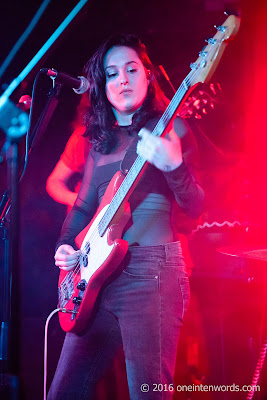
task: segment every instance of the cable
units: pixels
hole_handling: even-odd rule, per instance
[[[43,400],[46,400],[46,395],[47,395],[46,391],[47,387],[47,342],[48,326],[49,322],[53,315],[62,310],[64,309],[60,308],[57,308],[50,313],[46,321],[45,327],[44,346],[44,367],[43,386]]]
[[[72,311],[68,311],[67,309],[63,308],[57,308],[50,313],[46,321],[45,327],[44,346],[44,366],[43,385],[43,400],[46,400],[47,395],[46,390],[47,392],[47,345],[48,329],[48,325],[52,316],[58,312],[64,312],[64,313],[68,312],[72,313]]]

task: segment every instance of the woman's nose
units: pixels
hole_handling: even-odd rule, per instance
[[[129,81],[126,73],[122,72],[120,77],[120,81],[121,85],[125,85],[129,83]]]

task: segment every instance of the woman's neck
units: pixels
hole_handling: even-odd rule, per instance
[[[132,118],[134,114],[135,113],[128,114],[124,114],[120,113],[115,109],[113,107],[113,112],[117,121],[118,125],[121,126],[128,126],[132,124]]]

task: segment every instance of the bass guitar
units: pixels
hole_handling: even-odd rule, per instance
[[[90,223],[76,238],[76,243],[80,249],[80,257],[74,269],[68,272],[61,270],[58,285],[58,305],[64,312],[59,313],[60,325],[65,332],[81,333],[86,327],[94,310],[98,294],[107,281],[118,269],[128,249],[128,243],[121,238],[123,230],[131,215],[128,200],[141,177],[148,164],[142,157],[138,156],[126,176],[119,171],[115,174],[109,185],[94,217]],[[218,26],[215,36],[207,40],[207,46],[201,51],[196,61],[190,65],[191,70],[182,83],[152,132],[153,136],[164,136],[179,111],[179,107],[183,106],[183,100],[194,88],[199,83],[208,81],[215,70],[229,40],[235,36],[239,28],[240,20],[232,14],[226,20],[222,26]]]

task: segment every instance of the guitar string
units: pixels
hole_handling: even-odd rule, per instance
[[[133,184],[146,161],[142,157],[138,156],[132,166],[112,200],[97,226],[92,233],[85,243],[84,247],[92,245],[99,236],[99,231],[98,227],[103,225],[106,226],[104,232],[107,228],[105,220],[109,219],[108,225],[115,214],[111,218],[107,215],[111,213],[110,210],[118,200],[119,202],[119,207],[123,199],[116,200],[121,196],[121,192],[125,191],[125,185],[127,188],[128,181],[134,178]],[[182,99],[185,95],[187,90],[191,87],[193,81],[201,69],[203,67],[199,66],[196,70],[191,70],[183,81],[166,109],[163,114],[161,118],[158,122],[152,133],[153,136],[159,136],[159,131],[162,131],[161,126],[171,119],[178,106],[175,106],[175,110],[172,110],[173,105],[175,105],[177,98],[184,92],[179,102],[180,103]],[[72,280],[74,285],[81,279],[77,276],[76,278],[72,276],[79,273],[81,269],[80,266],[81,261],[84,256],[87,257],[87,253],[80,255],[73,269],[67,272],[66,277],[61,281],[61,285],[63,284],[68,285]],[[123,198],[125,197],[130,189],[130,187],[123,196]],[[210,50],[214,49],[211,45]],[[139,173],[135,176],[137,171]]]

